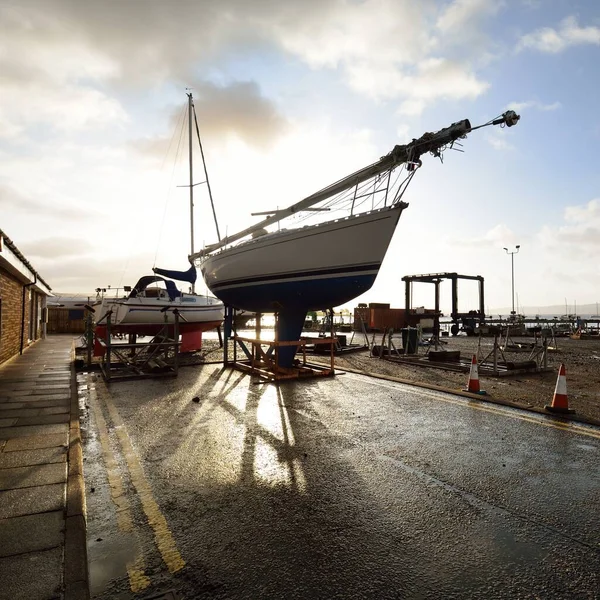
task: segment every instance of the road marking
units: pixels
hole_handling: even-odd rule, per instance
[[[436,392],[423,388],[419,388],[419,393],[430,398],[463,407],[467,406],[472,409],[504,416],[532,423],[546,427],[590,437],[600,440],[600,432],[577,424],[564,422],[553,420],[549,417],[545,417],[541,415],[537,418],[527,415],[519,414],[521,409],[509,407],[497,407],[484,404],[481,400],[466,398],[459,400],[450,397],[451,392]],[[409,384],[391,381],[387,383],[383,383],[375,379],[372,383],[381,387],[385,387],[389,389],[397,389],[396,386],[412,387]]]
[[[106,470],[112,499],[116,506],[117,523],[120,530],[129,533],[134,533],[133,523],[128,500],[125,494],[123,483],[118,465],[110,446],[108,428],[102,411],[98,404],[95,389],[90,389],[90,403],[99,434],[99,438]],[[150,580],[144,573],[145,566],[143,557],[138,550],[135,560],[126,564],[131,590],[136,593],[146,589],[150,584]]]
[[[115,427],[115,431],[120,442],[125,460],[128,466],[132,482],[136,489],[148,521],[154,532],[156,544],[163,559],[172,574],[184,568],[185,563],[178,550],[165,518],[162,514],[158,505],[154,498],[150,487],[136,453],[132,445],[125,426],[108,392],[102,395],[111,419]]]

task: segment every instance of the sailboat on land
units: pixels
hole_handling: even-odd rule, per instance
[[[172,325],[175,321],[175,309],[179,315],[179,330],[181,334],[200,333],[217,328],[223,321],[224,308],[222,302],[213,297],[183,292],[178,289],[174,282],[156,275],[148,275],[140,278],[129,294],[125,298],[103,297],[94,309],[99,320],[110,311],[111,317],[111,331],[115,333],[136,333],[140,335],[155,335],[167,324]]]
[[[110,311],[111,323],[111,331],[118,333],[136,333],[142,335],[153,335],[159,332],[166,324],[171,325],[175,323],[175,315],[179,314],[179,331],[184,335],[183,344],[187,350],[200,348],[202,332],[217,328],[223,322],[224,308],[223,302],[209,295],[200,295],[195,293],[195,284],[197,277],[196,268],[193,263],[187,271],[181,271],[153,268],[154,274],[143,276],[130,291],[129,295],[123,298],[102,298],[95,307],[97,319],[101,321]],[[193,106],[192,94],[188,92],[189,158],[190,223],[191,254],[194,255],[193,180],[192,142]],[[191,284],[191,293],[185,293],[178,289],[173,279]],[[190,342],[191,334],[196,334],[196,342]],[[205,167],[206,182],[208,185],[208,178]]]
[[[269,215],[260,222],[233,235],[228,236],[190,256],[190,260],[196,261],[210,290],[228,306],[258,313],[278,313],[277,340],[292,341],[299,339],[307,312],[341,305],[364,293],[373,285],[401,215],[408,206],[401,198],[421,164],[421,156],[428,153],[441,158],[442,152],[476,129],[490,125],[513,126],[521,118],[512,111],[507,111],[496,119],[474,128],[468,120],[459,121],[435,133],[427,133],[405,145],[398,145],[378,161],[338,181],[285,209],[259,213]],[[268,232],[266,227],[304,211],[327,210],[341,205],[349,207],[350,216],[311,226]],[[287,367],[292,366],[296,348],[281,348],[278,366]],[[378,202],[382,207],[358,214],[355,210],[369,198],[373,207]],[[396,178],[392,182],[392,174],[398,170]]]

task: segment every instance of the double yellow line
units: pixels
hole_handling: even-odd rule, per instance
[[[116,506],[118,528],[125,532],[135,533],[129,501],[125,493],[121,471],[110,446],[108,429],[104,414],[107,412],[114,426],[117,438],[130,475],[131,481],[136,490],[148,522],[153,531],[156,545],[169,571],[175,573],[184,567],[185,563],[178,550],[165,518],[153,496],[151,488],[144,474],[142,466],[133,447],[124,423],[108,392],[102,386],[90,391],[90,402],[99,433],[101,447],[109,482],[112,499]],[[131,590],[138,593],[150,585],[150,580],[145,574],[145,561],[138,549],[135,559],[126,564]]]

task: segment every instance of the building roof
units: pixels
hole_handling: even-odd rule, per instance
[[[42,283],[50,292],[51,288],[44,280],[34,268],[8,236],[0,229],[0,250],[1,252],[2,246],[2,241],[28,270],[34,275],[35,279],[41,283]]]

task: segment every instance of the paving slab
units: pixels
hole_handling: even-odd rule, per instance
[[[60,434],[42,435],[10,439],[7,441],[3,450],[5,452],[20,451],[22,450],[57,447],[61,446],[68,447],[68,430]]]
[[[64,510],[66,492],[64,484],[54,484],[4,491],[0,491],[0,519],[8,518],[26,515],[59,510]]]
[[[55,394],[61,392],[65,389],[65,384],[59,383],[52,383],[38,380],[34,382],[0,384],[0,394],[5,395],[15,395],[20,393],[24,395],[32,395]]]
[[[65,519],[62,511],[49,512],[0,520],[0,557],[5,557],[13,555],[50,549],[61,546],[64,542]]]
[[[66,423],[70,422],[70,414],[66,413],[60,414],[31,416],[21,417],[17,419],[15,424],[16,426],[37,425],[42,425]]]
[[[50,400],[70,400],[70,393],[48,393],[31,395],[30,390],[20,390],[9,393],[0,393],[0,401],[5,402],[15,401],[16,402],[24,401],[24,399],[30,398],[35,401]]]
[[[14,401],[12,402],[4,398],[0,398],[0,410],[12,410],[18,408],[23,408],[27,406],[27,404],[21,401]]]
[[[0,428],[0,439],[8,440],[21,437],[30,437],[38,435],[44,435],[59,434],[64,432],[68,433],[68,426],[65,424],[51,424],[49,425],[45,425],[17,426]]]
[[[67,448],[63,446],[20,451],[2,452],[2,444],[0,444],[0,469],[19,467],[25,466],[58,463],[64,463],[67,459]]]
[[[66,463],[53,463],[49,464],[33,465],[0,469],[0,490],[7,490],[32,487],[58,483],[62,483],[67,481],[67,467]]]
[[[13,418],[0,418],[0,428],[7,427],[9,427],[15,425],[17,421],[17,419]]]
[[[60,407],[70,409],[70,399],[37,399],[19,398],[18,400],[10,401],[11,400],[0,402],[0,408],[3,410],[10,410],[18,408],[28,408],[32,409]]]
[[[34,374],[18,376],[8,376],[3,373],[2,385],[10,383],[24,382],[37,383],[35,382],[45,381],[49,383],[67,383],[70,379],[70,374],[64,374],[51,374],[47,375],[39,374]]]
[[[42,415],[48,415],[69,414],[70,408],[66,402],[63,406],[41,408],[35,407],[28,408],[30,407],[13,408],[5,409],[0,404],[0,418],[29,417],[34,417]]]
[[[0,577],[2,584],[0,591],[0,598],[15,600],[19,599],[36,600],[49,600],[61,597],[62,577],[61,573],[62,567],[63,552],[62,548],[54,548],[49,550],[18,555],[0,559]]]

